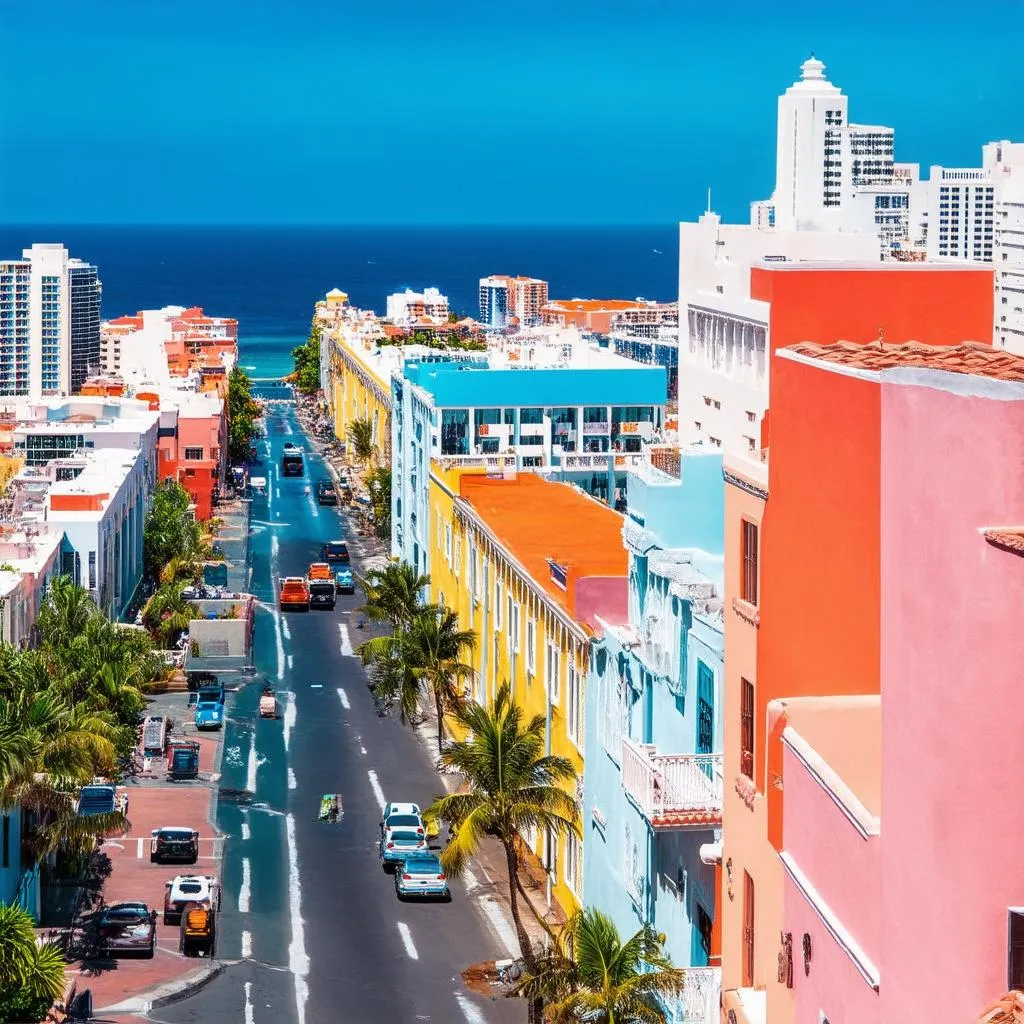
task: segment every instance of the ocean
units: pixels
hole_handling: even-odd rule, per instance
[[[0,258],[14,258],[34,242],[62,242],[74,256],[98,266],[103,286],[102,315],[106,318],[171,304],[203,306],[210,313],[239,319],[240,361],[254,377],[276,377],[291,371],[290,350],[306,337],[314,302],[335,286],[347,292],[355,305],[383,313],[387,294],[406,288],[439,287],[459,314],[477,315],[479,278],[495,273],[523,274],[549,280],[552,298],[644,298],[666,301],[676,298],[678,233],[676,224],[636,227],[244,227],[0,226]]]

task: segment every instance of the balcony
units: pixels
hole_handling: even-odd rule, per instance
[[[722,821],[722,797],[723,793],[722,754],[657,754],[655,746],[638,744],[624,737],[623,742],[621,770],[622,784],[628,796],[655,829],[706,828],[719,827]]]
[[[721,1012],[720,1007],[721,973],[718,967],[691,967],[686,969],[683,993],[676,997],[660,997],[659,1000],[665,1012],[667,1024],[718,1024]]]

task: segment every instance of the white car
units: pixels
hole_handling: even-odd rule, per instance
[[[419,830],[420,835],[424,834],[422,817],[419,806],[415,803],[403,802],[389,802],[385,806],[379,827],[382,840],[386,841],[387,833],[396,827],[407,829]]]
[[[179,923],[185,906],[189,903],[203,903],[215,910],[219,910],[220,894],[217,877],[206,875],[178,875],[166,883],[163,914],[163,923],[166,925]]]

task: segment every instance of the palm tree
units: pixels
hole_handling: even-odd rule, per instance
[[[372,422],[367,418],[357,418],[350,423],[347,430],[348,439],[358,460],[365,464],[369,462],[375,453],[375,447]]]
[[[198,583],[202,577],[202,561],[197,556],[198,552],[194,552],[192,557],[175,556],[161,570],[159,574],[159,580],[161,584],[170,584],[182,581],[193,583]]]
[[[545,716],[537,715],[524,724],[522,709],[513,702],[508,682],[502,685],[489,708],[472,701],[456,704],[453,714],[470,735],[466,740],[453,742],[442,755],[442,763],[460,773],[467,781],[462,791],[439,798],[424,812],[428,821],[445,821],[452,830],[452,838],[440,858],[447,872],[458,877],[488,835],[496,838],[504,848],[509,878],[511,910],[522,954],[529,971],[535,975],[538,961],[522,919],[519,897],[523,892],[518,873],[520,833],[533,828],[547,829],[556,835],[578,830],[579,808],[575,798],[561,786],[576,781],[576,769],[567,758],[545,754]]]
[[[686,970],[673,966],[652,928],[646,926],[623,943],[613,921],[598,909],[590,908],[575,912],[561,931],[555,944],[537,959],[536,967],[518,986],[516,992],[528,999],[545,1003],[544,1019],[553,1024],[664,1024],[666,1016],[656,997],[671,997],[681,994]]]
[[[31,1015],[17,1019],[39,1019],[49,1008],[52,1003],[63,995],[66,985],[64,960],[56,943],[36,944],[32,918],[22,907],[0,904],[0,1003],[11,1009],[11,1000],[16,999],[32,1011]]]
[[[366,598],[366,604],[359,610],[372,620],[388,622],[395,632],[404,629],[425,607],[420,595],[430,584],[430,576],[418,573],[414,567],[404,562],[390,562],[382,568],[372,570],[359,580],[359,584]]]
[[[52,648],[68,647],[76,637],[82,635],[90,619],[99,612],[88,591],[66,576],[58,576],[53,580],[37,617],[36,623],[39,633]]]
[[[465,680],[473,675],[473,666],[462,659],[475,648],[476,636],[474,631],[461,629],[457,614],[448,609],[431,606],[415,616],[402,636],[403,662],[411,667],[412,675],[432,694],[437,718],[439,754],[443,752],[444,715],[459,707],[465,700],[462,690]]]
[[[150,599],[143,611],[143,623],[165,648],[169,648],[188,627],[190,621],[200,615],[197,607],[183,597],[184,585],[180,583],[171,583],[160,586]]]

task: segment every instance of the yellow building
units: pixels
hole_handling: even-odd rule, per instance
[[[435,461],[430,470],[431,597],[456,612],[463,627],[475,630],[478,642],[472,657],[475,673],[470,695],[480,703],[492,699],[498,686],[506,679],[528,718],[538,714],[546,718],[548,752],[570,758],[579,773],[574,795],[582,806],[585,683],[594,616],[625,611],[627,560],[621,537],[622,515],[567,485],[548,482],[534,474],[495,478],[480,470],[444,470]],[[530,834],[522,836],[538,867],[546,868],[553,897],[567,914],[579,907],[583,879],[581,837]]]
[[[321,343],[329,346],[329,372],[330,392],[328,400],[332,412],[335,436],[346,441],[350,424],[357,419],[368,419],[373,427],[374,443],[380,453],[390,452],[391,430],[390,360],[373,357],[373,349],[366,348],[361,340],[351,338],[343,327],[324,330]]]

